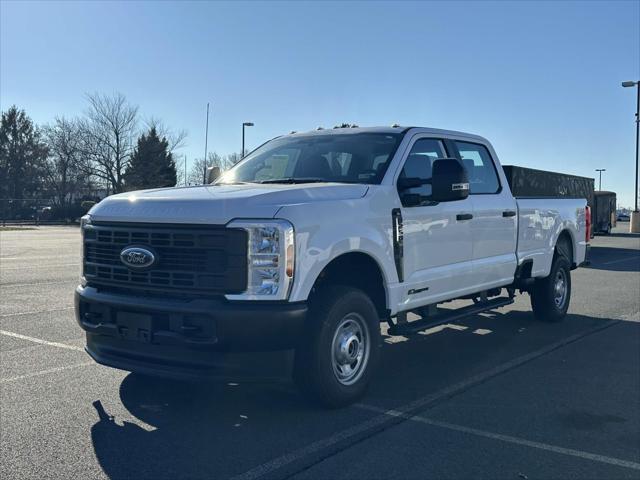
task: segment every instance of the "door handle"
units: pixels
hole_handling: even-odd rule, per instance
[[[471,220],[473,217],[473,215],[468,213],[466,214],[457,214],[456,216],[456,220],[460,221],[467,220]]]
[[[516,211],[508,210],[507,211],[503,211],[502,216],[505,217],[513,217],[516,215]]]

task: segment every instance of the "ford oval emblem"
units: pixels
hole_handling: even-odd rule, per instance
[[[152,266],[156,261],[156,255],[151,251],[142,247],[126,247],[121,251],[120,256],[121,262],[129,268],[138,269],[143,269]]]

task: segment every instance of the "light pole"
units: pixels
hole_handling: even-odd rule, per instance
[[[595,171],[599,172],[599,186],[598,190],[601,191],[601,186],[602,172],[606,171],[606,169],[596,169]]]
[[[209,102],[207,103],[206,118],[205,143],[204,159],[203,176],[203,185],[206,184],[207,159],[208,139],[208,134],[209,112]]]
[[[250,127],[254,126],[254,123],[250,122],[243,122],[242,125],[242,142],[241,159],[244,158],[245,154],[245,127]]]
[[[636,143],[635,147],[636,153],[635,185],[635,202],[634,211],[631,216],[630,229],[631,233],[640,233],[640,212],[638,208],[638,199],[639,193],[638,188],[639,166],[640,161],[639,154],[640,130],[640,81],[625,81],[621,84],[624,88],[637,86],[637,103],[635,116],[636,128]]]

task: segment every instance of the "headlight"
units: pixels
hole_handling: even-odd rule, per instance
[[[228,228],[244,228],[248,233],[248,280],[246,292],[239,294],[230,294],[225,297],[230,300],[286,300],[293,280],[295,260],[294,231],[293,226],[285,220],[278,220],[252,221],[238,220],[228,224]]]
[[[91,224],[91,219],[90,215],[84,215],[80,220],[80,229],[82,246],[81,251],[81,266],[80,283],[82,287],[86,286],[86,279],[84,273],[85,247],[85,243],[84,239],[85,235],[85,227]]]

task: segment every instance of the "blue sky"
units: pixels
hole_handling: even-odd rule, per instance
[[[502,162],[595,177],[594,168],[606,168],[602,188],[618,191],[619,205],[633,205],[635,91],[621,88],[620,81],[640,79],[640,2],[373,2],[332,3],[220,2],[2,2],[0,6],[0,102],[3,110],[15,103],[39,123],[51,122],[56,115],[75,116],[85,111],[85,92],[121,92],[147,116],[161,117],[171,128],[188,130],[187,146],[178,152],[192,159],[203,154],[206,102],[212,103],[208,149],[224,153],[240,150],[242,121],[253,121],[257,125],[246,132],[249,148],[279,134],[349,121],[364,126],[398,123],[470,131],[490,138]]]

